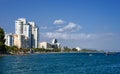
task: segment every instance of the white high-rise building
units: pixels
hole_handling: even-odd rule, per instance
[[[26,44],[26,48],[31,48],[31,42],[32,38],[31,40],[31,34],[32,30],[31,29],[31,24],[30,26],[27,22],[27,24],[23,25],[23,34],[26,38],[27,43]]]
[[[31,37],[32,41],[31,44],[32,42],[32,48],[38,48],[39,38],[39,29],[36,25],[35,22],[27,22],[31,25],[32,29],[32,33]]]
[[[27,20],[24,18],[19,18],[19,19],[15,21],[15,33],[18,34],[23,34],[24,29],[23,28],[24,25],[27,25]]]
[[[39,36],[39,29],[36,25],[35,22],[26,22],[28,21],[24,18],[19,18],[19,19],[15,21],[15,32],[16,34],[20,34],[25,36],[27,44],[26,42],[26,48],[38,48]]]
[[[9,46],[13,46],[14,44],[14,39],[13,34],[5,34],[5,45]]]

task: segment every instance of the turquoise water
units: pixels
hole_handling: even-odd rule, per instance
[[[58,54],[54,53],[50,53],[48,54],[36,54],[17,56],[4,56],[0,57],[0,74],[120,74],[120,55],[119,53],[115,54],[113,54],[106,56],[105,54],[101,53],[92,53],[92,55],[88,55],[91,53],[60,53]]]

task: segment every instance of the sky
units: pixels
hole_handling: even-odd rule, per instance
[[[5,31],[7,33],[14,33],[15,31],[15,20],[17,20],[19,18],[26,18],[28,22],[29,21],[32,21],[36,22],[37,26],[39,27],[40,37],[40,42],[47,41],[47,42],[51,42],[53,38],[55,38],[60,42],[62,46],[67,46],[71,48],[78,47],[83,48],[87,48],[100,50],[109,51],[120,51],[120,26],[120,0],[0,0],[0,27],[2,27]]]

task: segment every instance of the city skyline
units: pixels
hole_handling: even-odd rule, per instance
[[[28,48],[38,48],[39,40],[39,29],[36,24],[35,22],[30,22],[25,18],[20,18],[16,20],[15,21],[15,34],[20,35],[24,35],[25,37],[26,43],[25,47]]]
[[[9,34],[5,33],[5,41],[6,39],[5,44],[8,46],[17,46],[19,48],[38,48],[39,44],[39,29],[36,24],[35,22],[30,22],[25,18],[17,18],[19,19],[15,20],[15,33],[11,33]]]
[[[10,1],[8,0],[1,0],[0,3],[0,9],[2,9],[0,13],[0,26],[8,33],[14,33],[14,21],[19,18],[27,18],[29,22],[31,20],[36,22],[40,30],[40,42],[45,41],[50,42],[52,38],[57,38],[61,44],[64,44],[64,46],[72,47],[76,47],[78,46],[84,48],[102,49],[108,51],[120,51],[120,45],[119,47],[120,41],[120,29],[119,31],[120,23],[120,9],[120,1],[118,0],[72,0],[69,1],[65,0],[28,0],[22,1],[24,0],[19,1],[15,0]]]

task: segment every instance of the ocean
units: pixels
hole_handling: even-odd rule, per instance
[[[103,53],[46,53],[42,54],[38,54],[22,55],[16,55],[4,56],[0,56],[0,74],[120,74],[120,53],[113,54],[107,55]]]

